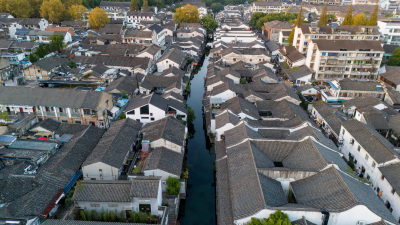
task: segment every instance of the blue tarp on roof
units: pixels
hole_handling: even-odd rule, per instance
[[[330,85],[331,86],[336,90],[338,90],[338,87],[332,82],[328,82]]]

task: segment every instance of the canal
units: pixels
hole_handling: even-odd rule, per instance
[[[202,104],[202,99],[204,91],[204,80],[206,76],[209,59],[207,55],[204,60],[202,67],[194,77],[191,82],[191,93],[187,100],[187,105],[194,109],[195,113],[195,119],[193,123],[195,132],[193,137],[188,140],[187,164],[189,168],[189,173],[187,195],[185,206],[184,215],[181,220],[181,224],[186,225],[212,225],[216,223],[215,212],[215,198],[214,175],[214,154],[206,146],[206,136],[203,127]]]

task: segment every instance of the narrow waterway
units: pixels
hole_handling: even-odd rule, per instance
[[[211,225],[215,224],[215,187],[213,186],[214,182],[214,156],[206,146],[206,141],[205,132],[203,128],[202,105],[202,99],[204,91],[204,79],[207,73],[208,57],[206,57],[201,68],[191,81],[191,92],[189,97],[187,100],[187,105],[194,109],[195,113],[194,127],[195,131],[193,138],[189,139],[188,144],[187,163],[189,167],[189,173],[187,195],[185,206],[184,215],[181,221],[181,224],[186,225]]]

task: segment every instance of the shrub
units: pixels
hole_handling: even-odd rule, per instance
[[[180,191],[181,184],[179,180],[179,179],[172,177],[168,177],[167,181],[167,194],[170,195],[178,195]]]
[[[189,124],[193,123],[193,122],[195,119],[195,113],[193,109],[191,107],[187,106],[187,115],[188,113],[187,117],[187,121]]]

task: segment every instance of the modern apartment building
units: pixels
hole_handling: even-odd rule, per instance
[[[296,27],[294,36],[293,40],[293,44],[300,53],[306,53],[308,45],[312,40],[320,39],[335,40],[379,40],[379,31],[377,27],[367,26],[341,26],[337,27],[327,26],[314,26],[307,24]]]
[[[329,5],[340,5],[342,4],[342,0],[307,0],[303,1],[304,3],[315,4],[320,5],[318,4],[323,4],[327,3]]]
[[[265,1],[256,1],[252,3],[251,7],[251,11],[252,13],[257,12],[272,13],[279,13],[283,11],[283,9],[289,7],[282,3],[283,2]]]
[[[378,25],[381,36],[381,40],[384,41],[385,44],[400,45],[400,18],[385,18],[385,19],[378,21]]]
[[[378,72],[382,59],[384,51],[379,41],[363,40],[327,40],[317,39],[319,40],[314,40],[308,44],[306,60],[306,65],[315,72],[314,79],[321,81],[329,81],[333,79],[342,79],[346,78],[362,80],[376,80],[378,77]]]

